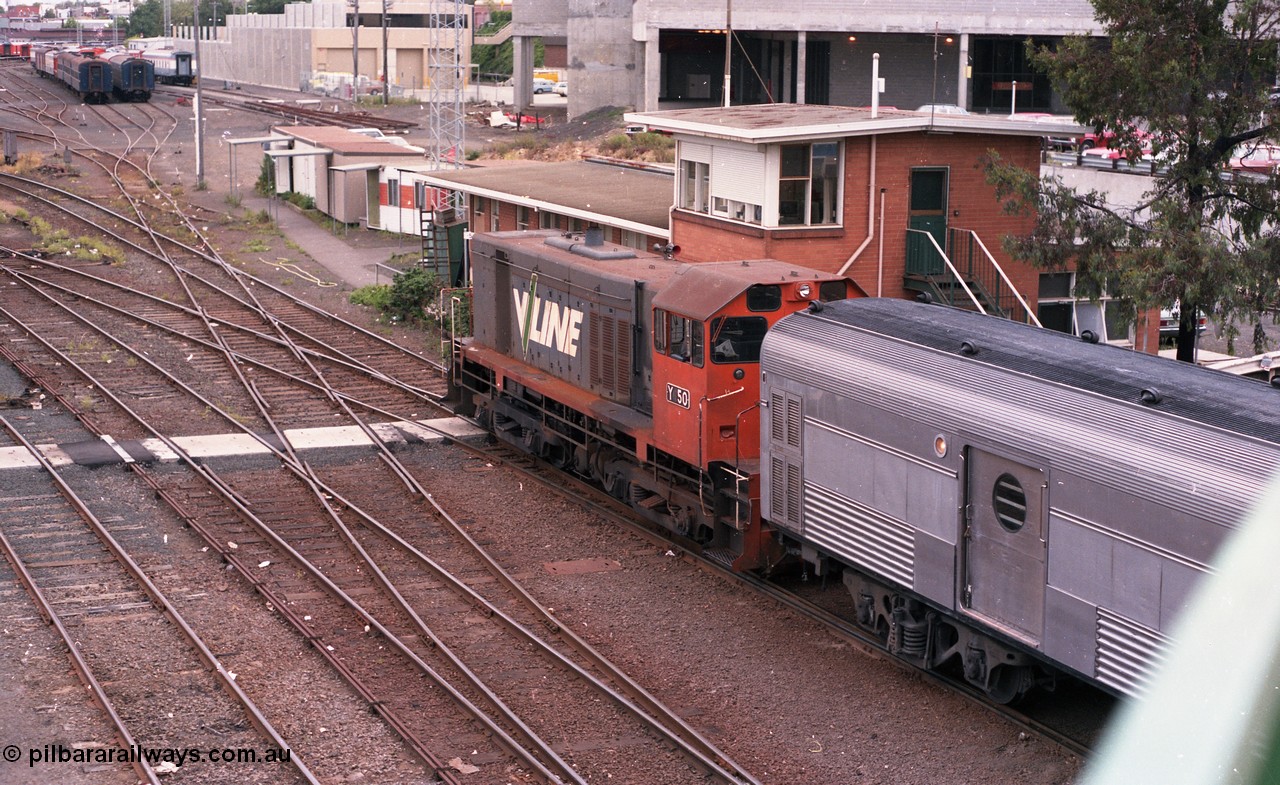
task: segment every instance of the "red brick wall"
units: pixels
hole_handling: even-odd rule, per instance
[[[910,295],[903,287],[910,173],[914,166],[949,166],[949,225],[974,230],[1030,303],[1034,301],[1038,288],[1038,270],[1013,263],[1001,248],[1001,237],[1009,232],[1024,233],[1031,229],[1031,219],[1003,215],[978,161],[990,149],[996,149],[1004,160],[1038,171],[1040,144],[1038,138],[968,134],[928,135],[919,132],[878,136],[876,155],[875,234],[847,272],[869,295],[877,292],[877,280],[883,278],[883,296],[902,297]],[[860,137],[846,139],[843,228],[772,231],[675,211],[672,220],[673,242],[681,248],[677,258],[692,262],[771,257],[826,271],[839,271],[867,237],[871,139]],[[880,190],[884,192],[883,271],[880,266]]]

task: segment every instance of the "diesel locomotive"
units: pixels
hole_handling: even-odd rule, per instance
[[[1013,700],[1067,672],[1115,694],[1136,694],[1170,641],[1170,626],[1219,548],[1280,464],[1280,391],[1268,385],[980,314],[903,300],[866,298],[851,280],[772,260],[682,264],[663,256],[549,232],[476,234],[471,243],[475,330],[457,346],[454,376],[464,403],[496,436],[594,481],[649,519],[701,545],[706,556],[739,570],[768,571],[804,561],[812,573],[840,578],[856,603],[857,621],[895,653],[929,669],[951,669],[999,701]]]

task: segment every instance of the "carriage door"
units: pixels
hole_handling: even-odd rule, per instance
[[[1006,458],[971,447],[968,453],[968,497],[962,594],[962,606],[971,614],[982,617],[1028,643],[1039,646],[1043,625],[1044,590],[1046,578],[1046,545],[1044,528],[1045,476],[1043,471]]]

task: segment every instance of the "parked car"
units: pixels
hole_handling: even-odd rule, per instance
[[[549,80],[540,78],[534,78],[533,83],[533,92],[535,95],[554,92],[555,83]]]
[[[1171,340],[1175,339],[1179,331],[1180,313],[1180,304],[1176,302],[1169,307],[1161,310],[1160,316],[1159,333],[1161,339]],[[1197,334],[1203,334],[1207,329],[1207,318],[1201,311],[1197,320]]]
[[[1280,165],[1280,145],[1268,144],[1245,145],[1240,148],[1241,156],[1232,158],[1230,162],[1230,169],[1237,171],[1250,171],[1270,174],[1275,173]]]
[[[560,96],[567,97],[568,89],[567,81],[559,81],[554,85],[553,92]]]
[[[916,109],[917,112],[936,114],[961,115],[967,115],[971,113],[964,108],[954,104],[927,104],[921,106]]]

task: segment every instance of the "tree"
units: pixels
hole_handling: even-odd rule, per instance
[[[149,38],[164,35],[163,24],[163,6],[161,0],[145,0],[147,1],[135,7],[128,17],[126,29],[128,36]]]
[[[283,13],[284,6],[289,2],[296,2],[299,0],[249,0],[247,8],[250,13],[267,14],[278,14]]]
[[[1181,301],[1177,359],[1193,361],[1198,311],[1214,312],[1224,326],[1240,317],[1253,324],[1255,345],[1261,340],[1260,319],[1266,307],[1280,302],[1280,229],[1276,224],[1279,204],[1276,179],[1230,177],[1229,160],[1254,145],[1276,139],[1279,108],[1269,100],[1280,30],[1280,0],[1092,0],[1107,39],[1067,37],[1057,49],[1039,48],[1032,60],[1047,72],[1079,123],[1118,135],[1115,143],[1131,161],[1138,159],[1145,142],[1166,173],[1154,178],[1141,204],[1129,210],[1107,204],[1103,193],[1076,193],[1054,177],[1044,181],[992,158],[987,173],[1010,212],[1036,210],[1037,224],[1031,235],[1006,240],[1009,252],[1038,266],[1057,269],[1074,264],[1078,295],[1095,299],[1103,293],[1124,299],[1138,312]]]

